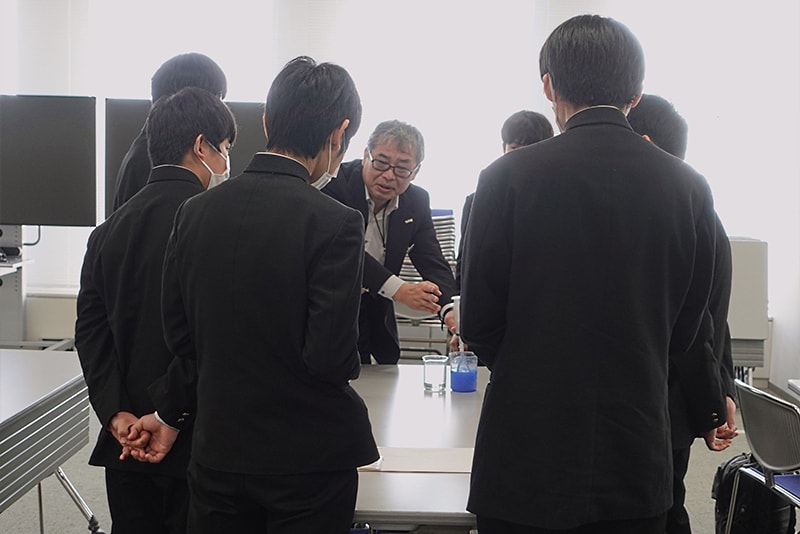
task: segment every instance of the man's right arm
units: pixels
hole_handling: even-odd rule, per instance
[[[321,380],[337,385],[341,385],[358,376],[360,369],[360,361],[357,349],[358,325],[362,279],[364,238],[363,219],[358,211],[349,209],[329,243],[325,244],[324,250],[307,280],[308,294],[308,322],[302,356],[309,373]]]
[[[512,249],[509,237],[512,233],[507,226],[512,216],[508,207],[501,205],[500,193],[494,189],[495,177],[487,169],[481,175],[469,219],[465,245],[463,271],[463,284],[461,290],[461,328],[462,339],[487,367],[491,369],[505,334],[507,321],[506,312],[509,293],[510,268]]]
[[[727,416],[727,407],[720,370],[720,366],[714,346],[714,319],[709,308],[709,302],[715,269],[716,245],[716,221],[709,187],[704,183],[706,196],[702,211],[695,228],[695,248],[692,278],[682,308],[674,326],[670,346],[670,356],[689,410],[687,414],[692,430],[699,434],[708,432],[724,424]]]
[[[109,429],[112,420],[117,413],[130,411],[130,403],[126,393],[107,310],[103,295],[104,280],[100,262],[97,256],[99,252],[98,236],[96,230],[89,239],[81,273],[80,288],[77,300],[77,318],[75,328],[75,343],[92,405],[105,429]]]
[[[197,376],[195,346],[190,333],[188,320],[186,316],[176,255],[176,245],[182,207],[176,213],[175,222],[166,247],[162,273],[162,321],[165,343],[174,357],[165,374],[150,385],[148,392],[162,420],[171,426],[179,429],[189,424],[195,413]]]
[[[704,191],[704,197],[700,214],[695,225],[694,248],[694,263],[691,279],[680,311],[673,327],[669,348],[670,352],[682,352],[689,351],[695,341],[708,308],[715,268],[716,234],[715,216],[711,194],[707,184],[703,179]],[[713,337],[713,322],[708,334]],[[713,339],[710,337],[706,340],[711,344]]]

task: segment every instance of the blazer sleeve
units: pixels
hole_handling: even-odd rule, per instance
[[[462,213],[460,229],[461,235],[460,234],[459,247],[456,262],[456,269],[455,278],[457,291],[460,292],[461,287],[462,265],[462,259],[465,240],[466,231],[473,200],[475,194],[470,194],[465,199],[464,205],[462,209]]]
[[[377,260],[368,253],[363,252],[363,287],[376,295],[386,281],[393,273]]]
[[[734,383],[735,371],[732,356],[732,352],[730,330],[726,320],[721,363],[721,377],[725,394],[733,399],[736,399],[735,381]]]
[[[182,205],[176,213],[174,225],[166,246],[162,275],[162,321],[166,345],[174,356],[165,374],[150,385],[148,392],[162,420],[171,426],[181,429],[187,426],[194,416],[197,401],[196,396],[197,375],[196,364],[196,350],[190,331],[181,289],[182,285],[178,272],[177,243]]]
[[[489,170],[484,170],[481,175],[473,203],[466,234],[462,277],[463,281],[461,296],[461,332],[463,340],[485,365],[491,369],[496,359],[498,350],[505,335],[507,320],[506,313],[508,297],[510,292],[509,283],[512,251],[510,226],[512,214],[509,206],[505,204],[502,192],[497,189]]]
[[[707,184],[703,181],[704,187],[701,210],[695,228],[694,261],[691,281],[681,309],[673,327],[670,342],[670,352],[683,352],[688,351],[695,339],[708,306],[712,287],[715,267],[716,227],[712,200],[710,191]]]
[[[310,270],[308,281],[308,319],[302,357],[310,374],[323,381],[343,386],[350,380],[358,377],[360,370],[360,360],[357,348],[358,332],[358,317],[362,282],[364,250],[363,218],[358,211],[349,209],[329,243],[326,244],[322,253]]]
[[[683,307],[674,327],[670,347],[670,357],[686,402],[690,429],[699,434],[721,425],[726,417],[725,389],[719,356],[721,352],[715,345],[715,319],[709,306],[709,299],[714,285],[717,231],[710,191],[707,192],[702,214],[696,226],[696,239],[693,275]]]
[[[95,231],[89,239],[80,279],[80,288],[77,300],[77,316],[75,330],[75,342],[92,406],[96,412],[105,429],[112,418],[118,411],[131,411],[131,405],[127,395],[119,360],[104,298],[104,280],[101,260],[98,256],[98,235]]]
[[[676,373],[679,386],[685,400],[686,414],[690,431],[695,435],[699,435],[722,424],[728,415],[723,380],[711,340],[713,333],[713,318],[707,310],[703,316],[696,340],[688,350],[670,354],[672,363],[671,371]]]
[[[716,244],[715,273],[709,305],[711,313],[714,319],[715,332],[714,337],[714,348],[719,360],[723,389],[727,396],[736,398],[734,379],[734,366],[732,356],[730,329],[727,321],[732,283],[732,253],[729,239],[721,220],[716,215]]]
[[[430,205],[427,193],[419,201],[418,210],[420,223],[413,238],[412,245],[408,253],[410,259],[422,278],[437,284],[442,294],[439,298],[438,305],[444,306],[450,303],[457,292],[453,270],[443,255],[432,220]]]

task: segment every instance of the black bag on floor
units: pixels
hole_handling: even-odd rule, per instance
[[[796,520],[795,509],[766,487],[744,474],[740,477],[732,528],[732,534],[793,534]],[[712,486],[712,496],[715,500],[715,534],[724,534],[727,525],[730,500],[736,471],[743,466],[753,467],[762,470],[751,454],[743,453],[724,461],[718,468]]]

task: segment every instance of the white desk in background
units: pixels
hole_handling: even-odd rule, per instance
[[[795,394],[799,399],[800,397],[800,379],[789,379],[788,382],[788,387],[790,391],[791,392]]]
[[[20,340],[24,339],[24,312],[25,286],[23,276],[23,266],[31,261],[17,257],[10,257],[5,261],[0,261],[0,341]]]
[[[374,528],[408,530],[422,525],[475,526],[475,516],[466,511],[472,453],[484,392],[489,376],[487,368],[479,368],[477,392],[455,393],[448,390],[441,395],[423,391],[422,365],[410,364],[363,366],[360,378],[351,383],[367,404],[375,438],[381,451],[382,461],[374,470],[360,470],[359,487],[354,521],[367,522]]]
[[[29,490],[54,473],[89,521],[91,532],[100,532],[90,511],[59,466],[89,442],[89,399],[77,353],[72,351],[7,349],[0,349],[0,512],[6,509]]]

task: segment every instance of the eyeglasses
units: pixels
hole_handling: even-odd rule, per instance
[[[404,168],[406,167],[392,165],[385,161],[373,159],[371,152],[368,148],[368,153],[371,164],[374,169],[380,172],[385,172],[391,169],[396,178],[406,180],[410,178],[416,170],[420,167],[421,163],[412,169]]]

